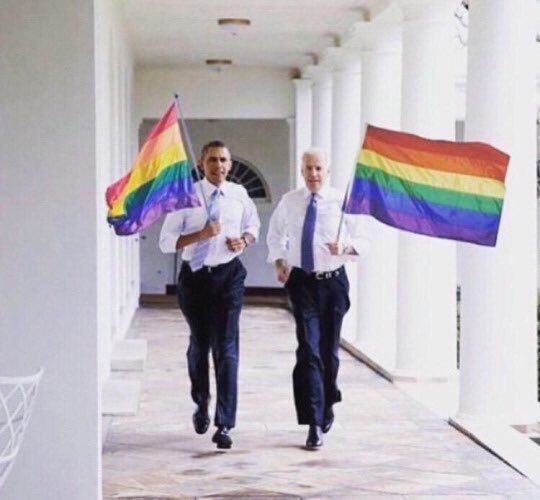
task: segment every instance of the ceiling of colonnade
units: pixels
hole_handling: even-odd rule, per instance
[[[326,48],[339,45],[347,46],[357,32],[381,38],[388,34],[390,25],[395,25],[401,16],[395,0],[121,0],[136,66],[173,67],[187,65],[203,66],[206,59],[231,59],[234,66],[259,66],[298,69],[317,62],[316,57],[321,58]],[[454,10],[454,21],[456,28],[456,50],[457,54],[456,77],[458,81],[464,81],[466,72],[467,13],[462,0],[448,0]],[[248,18],[252,24],[235,37],[218,26],[218,18]],[[537,10],[536,18],[537,40],[540,40],[540,0],[536,0]],[[540,83],[540,41],[537,47],[535,66]]]
[[[124,11],[137,65],[154,66],[203,65],[206,59],[231,59],[234,65],[265,66],[291,68],[298,68],[313,63],[310,53],[319,55],[327,47],[334,46],[346,37],[355,22],[372,20],[383,12],[392,3],[387,0],[123,0]],[[252,24],[236,37],[218,27],[218,18],[249,18]]]

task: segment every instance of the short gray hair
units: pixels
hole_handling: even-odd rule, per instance
[[[327,150],[323,148],[317,147],[308,147],[303,153],[301,159],[303,165],[306,156],[308,156],[315,155],[320,157],[324,163],[324,166],[328,168],[329,166],[329,154]]]

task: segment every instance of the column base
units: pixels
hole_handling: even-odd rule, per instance
[[[391,374],[392,380],[395,382],[410,382],[408,383],[427,382],[446,383],[455,379],[459,376],[459,372],[457,369],[450,372],[443,373],[423,374],[410,370],[396,369]]]
[[[536,484],[540,486],[540,447],[525,434],[523,434],[514,428],[495,419],[473,417],[459,412],[455,417],[448,419],[449,424],[488,450],[527,477]]]
[[[352,341],[342,338],[341,337],[340,346],[352,356],[368,366],[370,368],[378,374],[392,383],[392,376],[390,371],[383,367],[383,365],[379,363],[359,348],[353,345]]]

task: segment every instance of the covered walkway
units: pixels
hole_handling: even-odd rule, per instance
[[[142,396],[138,415],[130,417],[116,417],[110,424],[104,449],[103,464],[104,497],[140,499],[219,498],[422,498],[540,499],[540,488],[419,405],[394,386],[342,351],[341,387],[345,400],[336,407],[336,423],[325,439],[325,446],[316,452],[303,449],[307,428],[295,424],[290,374],[294,359],[294,325],[290,312],[278,308],[246,306],[242,315],[239,411],[237,425],[232,434],[234,443],[230,451],[218,451],[210,441],[212,428],[204,436],[195,435],[191,425],[192,404],[190,400],[185,354],[188,337],[186,324],[176,309],[139,309],[131,328],[130,337],[147,339],[149,351],[145,371],[129,375],[142,381]]]

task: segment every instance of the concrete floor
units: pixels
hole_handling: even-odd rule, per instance
[[[185,354],[188,341],[187,325],[177,309],[139,309],[128,336],[148,339],[148,359],[144,372],[114,372],[112,377],[138,379],[142,384],[142,395],[137,416],[112,418],[104,446],[103,461],[103,489],[105,499],[179,499],[196,498],[283,499],[324,498],[339,499],[370,498],[423,499],[540,499],[540,488],[421,406],[400,390],[342,351],[340,377],[343,402],[335,406],[336,421],[321,450],[309,451],[304,449],[307,428],[296,424],[292,396],[291,377],[295,347],[294,322],[289,312],[283,309],[259,306],[246,306],[242,314],[237,427],[232,431],[233,449],[219,452],[211,441],[213,427],[203,436],[194,434],[191,423],[194,406],[190,399]]]

